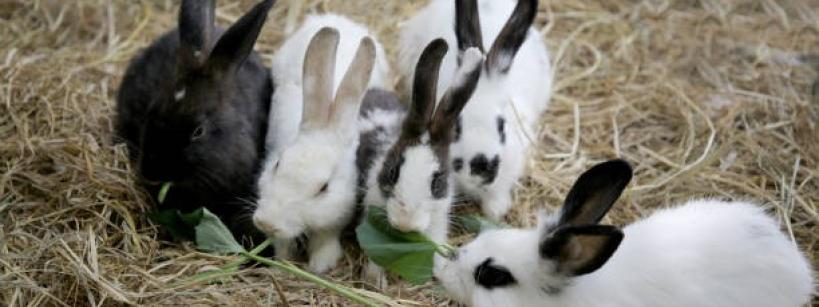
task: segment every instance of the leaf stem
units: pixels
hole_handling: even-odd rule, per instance
[[[335,292],[356,302],[366,306],[375,307],[379,306],[379,305],[341,285],[335,284],[310,273],[302,270],[292,264],[285,262],[276,261],[255,255],[250,253],[244,252],[242,255],[257,262],[276,268],[294,275]]]
[[[210,281],[237,271],[240,266],[250,261],[248,257],[243,255],[243,256],[223,266],[218,270],[204,272],[193,276],[176,285],[189,285],[197,283]],[[272,244],[272,239],[267,239],[259,245],[253,248],[248,254],[257,255],[266,248]]]

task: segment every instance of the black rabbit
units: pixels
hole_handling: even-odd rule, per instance
[[[118,140],[127,144],[130,160],[149,192],[155,197],[160,185],[165,182],[174,183],[162,207],[190,211],[204,206],[222,218],[236,235],[259,236],[249,219],[255,194],[255,184],[265,150],[264,145],[270,101],[274,88],[270,74],[253,48],[274,0],[266,0],[258,4],[226,31],[214,26],[215,0],[183,0],[180,10],[178,28],[164,35],[131,61],[120,87],[117,98],[116,131]]]

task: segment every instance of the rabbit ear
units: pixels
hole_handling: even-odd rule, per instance
[[[180,43],[178,54],[180,65],[187,68],[197,68],[203,64],[211,43],[214,27],[215,5],[215,0],[184,0],[181,5],[178,20],[178,28]]]
[[[313,36],[307,48],[304,60],[302,85],[303,89],[303,100],[302,129],[307,130],[323,127],[327,122],[329,109],[332,102],[334,76],[335,72],[336,54],[339,41],[339,32],[335,28],[324,27]]]
[[[619,197],[632,178],[632,170],[629,164],[622,160],[612,160],[597,165],[588,170],[579,177],[569,192],[562,207],[558,223],[559,226],[568,225],[581,225],[598,223]]]
[[[340,128],[346,128],[352,126],[351,123],[357,119],[362,100],[370,80],[376,57],[376,49],[373,40],[369,37],[364,37],[361,41],[352,61],[339,86],[334,102],[330,107],[330,124]]]
[[[464,52],[462,64],[456,73],[452,84],[442,98],[435,112],[430,125],[430,139],[433,146],[445,146],[447,149],[451,142],[453,128],[461,112],[472,96],[479,80],[481,73],[481,69],[483,62],[483,54],[476,48],[470,48]]]
[[[300,97],[302,93],[301,89],[295,84],[291,82],[287,82],[278,85],[274,93],[268,117],[268,124],[265,148],[270,156],[277,157],[298,137],[302,108]]]
[[[613,226],[603,225],[586,225],[584,226],[572,226],[559,228],[539,244],[539,253],[542,258],[556,261],[558,272],[570,276],[578,276],[594,272],[605,264],[618,248],[624,236],[623,232]]]
[[[266,0],[258,4],[242,17],[223,34],[212,50],[208,60],[210,66],[218,71],[233,70],[238,70],[246,60],[250,54],[263,26],[269,11],[275,2],[275,0]]]
[[[474,47],[479,49],[483,54],[484,50],[482,36],[482,32],[480,26],[479,10],[478,7],[477,0],[455,0],[455,7],[456,17],[455,26],[455,30],[458,44],[459,56],[468,49]]]
[[[448,45],[444,40],[439,38],[433,41],[425,47],[417,63],[413,82],[412,95],[412,103],[409,111],[404,121],[400,138],[405,142],[411,139],[417,139],[426,131],[434,110],[436,97],[439,72],[442,61],[448,49]]]
[[[492,46],[487,57],[487,68],[495,72],[507,73],[517,52],[525,40],[530,27],[533,23],[537,12],[538,0],[519,0],[510,18],[504,26]]]

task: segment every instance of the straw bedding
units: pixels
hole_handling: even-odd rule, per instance
[[[554,98],[544,118],[529,170],[515,193],[516,207],[507,219],[513,225],[532,225],[536,211],[556,207],[577,175],[593,163],[622,156],[636,167],[635,180],[605,222],[623,225],[651,213],[653,209],[695,197],[755,200],[777,217],[787,232],[817,267],[819,254],[819,85],[816,81],[819,67],[819,2],[814,0],[786,1],[650,0],[542,1],[536,25],[548,42],[557,71]],[[7,306],[160,305],[306,305],[329,306],[352,304],[315,286],[263,267],[249,267],[217,283],[173,288],[171,282],[225,263],[226,258],[196,252],[190,245],[159,241],[156,227],[146,220],[146,196],[136,185],[122,147],[111,145],[114,96],[127,61],[151,40],[175,25],[176,0],[5,0],[0,2],[0,303]],[[339,12],[371,26],[394,58],[395,26],[424,3],[416,1],[357,0],[353,1],[279,0],[256,49],[269,56],[306,13]],[[449,302],[435,285],[413,286],[397,282],[380,294],[391,298],[395,304],[436,305]],[[356,278],[361,259],[353,252],[327,278],[361,288]],[[225,25],[237,19],[254,1],[219,1],[218,22]]]

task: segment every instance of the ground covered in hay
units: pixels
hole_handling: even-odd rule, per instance
[[[593,163],[619,156],[633,162],[637,176],[606,222],[624,225],[663,206],[698,196],[754,200],[779,218],[784,229],[819,268],[819,82],[819,1],[617,0],[543,0],[536,24],[548,42],[557,69],[554,99],[545,117],[529,173],[516,193],[517,206],[507,221],[516,225],[532,225],[535,211],[555,207],[578,174]],[[352,304],[315,286],[263,267],[246,268],[216,284],[175,288],[170,285],[178,279],[225,263],[227,258],[198,253],[189,245],[158,241],[157,228],[146,220],[146,197],[135,185],[123,148],[111,145],[114,95],[128,60],[155,37],[174,26],[177,1],[163,0],[0,0],[0,306],[52,305],[242,305],[337,306]],[[257,49],[268,56],[307,13],[337,11],[374,27],[392,56],[397,24],[426,1],[382,1],[278,0]],[[439,305],[449,302],[434,284],[413,287],[396,281],[384,294],[396,304]],[[362,260],[352,254],[328,278],[353,286],[367,288],[355,280]],[[222,25],[233,21],[255,1],[219,1],[218,20]]]

